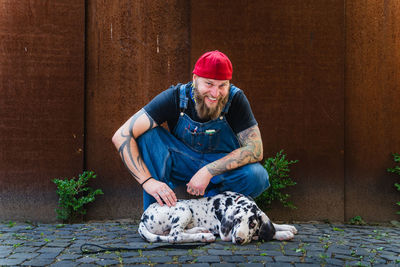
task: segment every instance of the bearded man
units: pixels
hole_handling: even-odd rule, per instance
[[[260,195],[269,185],[268,174],[259,162],[263,156],[263,147],[260,132],[249,103],[243,91],[231,84],[232,74],[232,63],[226,55],[218,51],[210,51],[201,56],[196,63],[193,72],[193,81],[186,84],[180,84],[173,86],[159,94],[117,130],[112,140],[129,172],[143,187],[143,203],[144,211],[152,203],[156,201],[161,205],[175,206],[177,199],[173,189],[182,184],[186,184],[188,193],[197,196],[212,196],[225,191],[232,191],[253,197]],[[163,122],[167,122],[170,132],[160,126]]]

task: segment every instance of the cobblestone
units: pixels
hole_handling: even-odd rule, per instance
[[[136,224],[127,222],[100,222],[68,225],[42,224],[37,225],[20,223],[12,224],[5,222],[0,224],[0,266],[126,266],[131,265],[140,266],[189,266],[193,267],[226,266],[378,266],[400,266],[400,228],[376,226],[358,226],[309,223],[297,224],[299,234],[295,236],[294,240],[285,242],[275,241],[264,243],[254,241],[249,244],[242,246],[235,245],[229,242],[224,242],[219,239],[214,243],[188,250],[176,248],[157,249],[158,244],[150,244],[142,240],[138,233]],[[121,247],[135,249],[116,252],[102,252],[88,255],[81,252],[80,247],[86,243],[91,243],[107,247]],[[153,246],[154,250],[146,250]]]
[[[48,259],[39,259],[35,258],[35,259],[25,261],[23,264],[20,265],[27,266],[47,266],[51,264],[54,260],[55,259],[46,258]]]

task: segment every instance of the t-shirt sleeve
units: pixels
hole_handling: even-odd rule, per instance
[[[235,134],[237,134],[244,130],[245,130],[253,126],[258,124],[251,109],[250,103],[247,98],[241,90],[240,92],[236,93],[232,100],[231,106],[227,114],[227,119],[232,128]]]
[[[164,91],[159,94],[151,100],[148,104],[144,106],[144,109],[153,120],[159,125],[171,119],[174,115],[175,117],[177,108],[176,103],[175,87],[171,85],[171,87]]]

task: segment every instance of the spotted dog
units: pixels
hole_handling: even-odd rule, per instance
[[[171,243],[194,242],[211,242],[215,241],[215,236],[219,235],[223,241],[231,241],[236,244],[244,244],[255,240],[268,241],[272,239],[283,240],[288,240],[293,238],[297,231],[294,226],[287,225],[283,225],[272,223],[265,213],[259,209],[255,202],[250,198],[238,193],[230,192],[224,192],[224,193],[211,197],[178,201],[176,205],[172,207],[168,207],[167,205],[161,206],[157,203],[150,205],[143,214],[139,226],[139,232],[140,236],[149,242],[167,242]]]

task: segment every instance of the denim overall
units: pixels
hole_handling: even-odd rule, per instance
[[[180,106],[181,112],[176,126],[173,130],[173,134],[161,127],[157,127],[148,131],[138,138],[137,142],[143,159],[151,174],[154,178],[167,184],[172,189],[179,185],[187,184],[195,173],[204,166],[223,157],[240,146],[235,134],[225,119],[225,115],[228,111],[233,97],[240,89],[232,85],[230,87],[229,98],[219,118],[204,123],[200,123],[192,120],[188,115],[184,113],[189,99],[186,93],[186,88],[191,86],[191,82],[180,87]],[[257,163],[252,163],[213,177],[208,187],[207,187],[205,196],[212,196],[224,191],[232,191],[241,193],[252,197],[256,197],[269,187],[268,174],[261,164]],[[143,205],[144,210],[156,200],[143,190]]]

